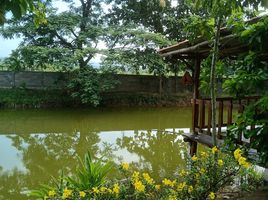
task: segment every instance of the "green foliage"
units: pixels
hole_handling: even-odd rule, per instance
[[[117,83],[117,81],[113,78],[112,74],[104,72],[100,73],[96,69],[92,68],[86,68],[82,70],[77,70],[73,73],[73,77],[67,86],[70,91],[72,97],[79,102],[83,103],[81,104],[86,104],[95,106],[99,105],[99,104],[101,100],[101,94],[106,91],[113,88]]]
[[[7,68],[8,70],[15,71],[69,71],[78,67],[78,62],[74,62],[72,55],[71,57],[72,52],[67,48],[48,48],[40,46],[33,46],[29,45],[27,46],[18,48],[11,53],[10,57],[3,60],[3,67]]]
[[[239,134],[243,133],[246,138],[250,138],[251,140],[250,144],[246,146],[247,149],[252,148],[258,151],[259,158],[259,162],[267,167],[268,165],[268,144],[267,146],[268,134],[268,94],[267,94],[255,103],[247,108],[244,113],[239,116],[235,124],[229,128],[228,133],[228,137],[226,143],[231,147],[235,149],[234,142]],[[253,125],[257,126],[252,130],[250,130],[249,127]]]
[[[234,96],[239,97],[247,95],[258,95],[263,94],[263,91],[265,91],[266,86],[268,78],[268,63],[264,61],[260,60],[260,59],[257,54],[253,52],[249,52],[246,56],[241,56],[241,58],[235,61],[229,62],[229,68],[232,69],[233,73],[232,75],[229,75],[228,79],[224,82],[223,87],[228,93]]]
[[[267,51],[267,46],[266,44],[268,40],[267,34],[268,26],[268,18],[264,17],[257,22],[249,24],[241,21],[241,14],[239,14],[229,21],[233,24],[233,29],[236,34],[240,35],[241,41],[246,44],[247,44],[250,50],[247,54],[243,55],[237,60],[232,62],[230,66],[233,70],[233,74],[224,84],[225,89],[232,95],[236,96],[265,95],[259,101],[247,107],[244,113],[238,116],[236,122],[228,131],[226,142],[231,148],[235,148],[234,143],[236,140],[238,135],[243,133],[246,138],[251,138],[251,142],[245,147],[256,149],[260,158],[259,160],[263,165],[268,166],[268,146],[265,141],[267,141],[268,122],[267,121],[268,114],[267,103],[268,105],[267,94],[263,95],[267,92],[268,70],[268,64],[262,54]],[[254,129],[250,131],[249,126],[257,125]]]
[[[42,199],[51,193],[48,191],[57,191],[58,195],[63,198],[68,192],[72,192],[74,190],[68,190],[67,187],[76,190],[80,191],[92,189],[95,187],[98,187],[106,183],[106,178],[109,172],[111,172],[112,167],[112,163],[108,162],[103,164],[100,160],[96,161],[93,161],[89,152],[88,151],[85,155],[83,160],[79,157],[80,164],[80,168],[78,168],[76,172],[74,177],[72,176],[64,176],[63,173],[59,179],[52,178],[53,186],[46,185],[42,185],[41,188],[42,189],[30,191],[29,195],[38,199]],[[74,192],[73,195],[78,197],[74,199],[79,199],[79,192]]]
[[[246,25],[242,31],[240,33],[241,38],[243,42],[247,43],[249,45],[250,49],[256,52],[267,51],[268,49],[267,45],[266,45],[268,41],[268,37],[266,33],[267,33],[268,29],[268,16],[261,18],[259,22],[251,24],[252,25]]]
[[[59,105],[57,106],[62,106],[70,104],[72,99],[67,96],[63,92],[56,90],[33,90],[22,88],[14,88],[12,89],[1,89],[0,92],[0,106],[7,107],[26,107],[24,108],[31,107],[53,106]]]
[[[141,72],[151,73],[161,75],[166,74],[174,65],[180,67],[178,62],[171,64],[162,60],[157,51],[160,47],[171,45],[185,36],[184,32],[181,31],[184,24],[183,18],[189,15],[189,7],[182,1],[178,1],[178,6],[172,6],[170,1],[148,0],[135,1],[129,0],[124,0],[122,1],[112,1],[113,9],[111,9],[111,13],[107,14],[106,18],[111,28],[117,26],[116,30],[112,28],[112,32],[108,32],[106,39],[107,43],[110,48],[115,47],[114,49],[110,50],[103,64],[107,67],[115,67],[121,71],[125,72],[126,71],[137,74]],[[177,73],[179,71],[171,71]]]
[[[104,34],[104,23],[102,19],[104,12],[101,5],[104,1],[94,1],[89,0],[85,1],[80,1],[81,5],[74,6],[73,1],[66,1],[69,5],[69,10],[58,14],[49,1],[46,6],[47,23],[36,27],[33,22],[33,16],[29,14],[21,18],[20,21],[9,20],[7,25],[1,31],[1,35],[6,38],[12,38],[15,36],[23,37],[23,41],[20,47],[22,47],[16,51],[21,51],[21,59],[27,63],[32,62],[32,65],[28,66],[34,68],[39,64],[44,65],[48,64],[53,65],[53,64],[63,66],[67,68],[79,67],[82,68],[87,66],[89,62],[95,55],[97,51],[97,44],[101,41]]]
[[[212,200],[216,198],[219,190],[231,184],[236,180],[241,180],[241,188],[245,190],[254,190],[261,184],[262,178],[246,160],[242,155],[240,149],[237,149],[234,153],[234,157],[228,154],[221,152],[215,147],[211,151],[205,152],[200,152],[200,155],[187,159],[187,161],[189,168],[179,170],[177,176],[170,178],[165,178],[160,182],[155,181],[150,175],[149,173],[142,173],[138,171],[132,171],[128,163],[122,163],[119,168],[119,169],[125,177],[125,179],[120,181],[116,180],[112,180],[109,182],[101,181],[96,184],[91,183],[83,184],[72,184],[73,181],[63,187],[45,187],[46,193],[41,193],[45,190],[33,191],[31,194],[39,197],[51,200],[62,199],[93,199],[97,200],[118,199],[139,199],[144,200],[163,199],[180,199],[184,200],[191,199],[208,199]],[[91,182],[91,176],[88,177],[88,173],[92,174],[93,164],[88,153],[83,163],[83,170],[75,173],[84,182]],[[105,166],[97,166],[102,169],[95,172],[104,178],[103,174],[103,170],[107,173],[109,168],[104,170]],[[68,183],[69,178],[64,180]]]
[[[35,25],[43,24],[47,22],[45,16],[45,9],[44,4],[42,4],[40,0],[18,0],[20,1],[14,0],[2,0],[0,6],[0,24],[4,24],[6,20],[5,15],[8,11],[11,11],[16,20],[20,18],[27,13],[27,11],[34,13],[34,21]]]
[[[70,183],[71,187],[73,187],[77,189],[82,190],[92,189],[93,187],[97,187],[104,184],[106,180],[105,180],[108,174],[111,170],[112,169],[112,165],[110,162],[103,164],[101,161],[93,162],[89,152],[85,155],[84,160],[80,160],[80,167],[77,171],[75,177],[70,177],[70,176],[66,178],[66,181]]]

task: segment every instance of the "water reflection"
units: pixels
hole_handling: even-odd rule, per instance
[[[176,132],[154,131],[134,131],[134,136],[124,136],[117,139],[117,145],[121,148],[126,148],[130,153],[134,153],[139,156],[139,160],[132,163],[139,169],[143,169],[147,171],[150,171],[153,177],[157,178],[165,176],[170,176],[179,169],[177,168],[183,168],[185,163],[183,161],[184,151],[186,150],[187,146],[183,141],[181,136]]]
[[[159,131],[154,130],[142,131],[136,130],[134,131],[101,132],[75,133],[70,134],[58,133],[35,134],[7,135],[3,137],[12,141],[12,147],[6,148],[16,148],[20,159],[21,164],[18,166],[23,166],[21,169],[15,168],[11,170],[3,169],[0,172],[0,194],[3,196],[0,199],[23,199],[21,192],[30,189],[34,189],[40,184],[48,182],[51,176],[58,177],[63,169],[66,174],[75,169],[77,165],[77,156],[83,156],[88,149],[94,157],[98,157],[102,156],[105,159],[110,159],[116,163],[123,161],[131,162],[134,167],[140,170],[150,171],[153,177],[166,176],[170,176],[176,171],[178,167],[183,167],[184,164],[181,152],[187,147],[182,141],[178,133]]]
[[[102,113],[104,118],[103,122],[104,126],[100,126],[100,121],[95,119],[84,114],[83,121],[73,117],[73,125],[71,119],[62,114],[62,121],[51,116],[52,120],[45,115],[39,115],[33,114],[27,117],[27,123],[22,124],[23,115],[19,115],[19,119],[7,121],[15,116],[9,113],[6,120],[1,114],[0,119],[16,125],[7,129],[6,132],[11,134],[0,134],[0,199],[21,200],[30,198],[23,194],[26,190],[36,188],[39,184],[46,183],[50,180],[51,176],[58,177],[63,169],[65,174],[74,170],[77,166],[77,156],[83,156],[89,150],[93,157],[101,157],[104,159],[109,159],[116,163],[123,162],[131,162],[134,167],[140,170],[150,171],[154,177],[165,176],[171,176],[178,168],[184,166],[183,158],[181,152],[188,146],[181,139],[178,133],[178,129],[169,129],[169,131],[162,131],[167,128],[176,128],[178,123],[173,119],[175,116],[178,121],[179,112],[173,112],[173,114],[162,112],[157,116],[155,112],[150,118],[147,111],[143,116],[140,111],[137,115],[128,116],[129,120],[123,118],[127,116],[126,114],[107,117],[106,113]],[[154,126],[154,122],[156,115],[160,122],[163,116],[164,125],[157,122],[157,126],[162,128],[152,129]],[[141,123],[141,128],[138,129],[140,120],[139,115],[144,120],[146,117],[149,124]],[[44,132],[41,131],[44,126],[41,121],[47,125]],[[62,126],[67,132],[58,132]],[[120,120],[121,118],[124,124],[120,130]],[[97,127],[91,123],[94,121],[99,123]],[[114,126],[118,127],[116,129],[106,130]],[[47,132],[54,127],[56,131]],[[75,116],[81,116],[76,113],[71,113]],[[74,125],[78,120],[81,123]],[[19,134],[16,132],[20,126]],[[168,116],[171,117],[168,124]],[[108,126],[104,127],[106,121]],[[2,131],[5,127],[0,127]],[[126,127],[132,127],[127,130]],[[116,175],[116,171],[112,176]],[[32,118],[33,123],[30,122]],[[149,128],[144,130],[145,127]]]

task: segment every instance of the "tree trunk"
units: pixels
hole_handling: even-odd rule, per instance
[[[220,30],[221,24],[221,19],[219,16],[216,20],[215,35],[214,34],[213,46],[212,59],[210,75],[210,90],[211,96],[212,114],[212,131],[213,145],[216,146],[217,146],[217,142],[216,123],[216,81],[216,64],[218,59],[219,49]]]

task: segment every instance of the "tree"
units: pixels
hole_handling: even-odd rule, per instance
[[[27,13],[27,11],[34,13],[34,21],[36,25],[44,23],[46,23],[45,14],[44,10],[45,8],[41,1],[37,0],[19,0],[21,1],[13,0],[2,0],[1,4],[0,5],[0,24],[2,25],[5,23],[6,19],[6,17],[5,16],[8,11],[11,11],[14,17],[17,19],[21,18],[21,17]]]
[[[76,66],[80,68],[85,68],[98,51],[97,46],[102,39],[105,29],[105,23],[103,20],[104,12],[102,5],[106,1],[88,0],[83,0],[79,1],[80,5],[75,7],[74,1],[65,1],[69,3],[69,10],[58,14],[49,2],[46,3],[47,13],[47,24],[43,24],[36,28],[32,22],[33,16],[32,14],[23,16],[20,21],[9,20],[8,25],[3,28],[2,35],[6,38],[14,37],[15,34],[23,37],[23,42],[19,51],[28,53],[28,57],[27,60],[37,65],[44,63],[55,63],[62,67],[68,68],[72,68]],[[36,56],[38,54],[43,56]]]
[[[8,20],[8,22],[2,29],[1,34],[6,38],[11,38],[15,36],[20,36],[24,39],[19,48],[14,51],[6,63],[13,66],[11,67],[18,70],[29,69],[37,70],[52,69],[67,71],[72,71],[79,68],[78,75],[85,74],[79,77],[74,77],[73,84],[76,80],[80,87],[72,87],[72,96],[80,96],[76,94],[82,94],[83,98],[80,99],[82,103],[89,103],[95,105],[99,104],[100,98],[100,93],[107,89],[106,85],[102,87],[102,77],[97,74],[99,71],[94,69],[90,64],[90,60],[98,53],[104,52],[98,46],[101,41],[103,41],[106,33],[111,31],[104,19],[105,14],[104,6],[109,1],[103,0],[79,0],[80,5],[76,5],[76,1],[65,0],[69,5],[69,10],[58,14],[50,1],[46,1],[47,17],[47,23],[36,27],[32,20],[34,15],[30,13],[24,16],[19,20]],[[86,77],[89,71],[93,73],[91,75],[92,79]],[[82,81],[80,77],[86,78]]]
[[[233,74],[224,84],[226,90],[231,94],[235,96],[256,95],[263,97],[256,102],[252,102],[246,107],[244,112],[238,116],[238,118],[233,126],[228,129],[226,141],[229,147],[233,149],[236,148],[235,144],[236,136],[243,133],[244,137],[251,140],[250,144],[245,148],[250,149],[256,149],[259,157],[258,162],[263,165],[268,166],[268,147],[267,143],[268,133],[268,95],[267,91],[268,77],[268,63],[266,57],[263,55],[267,54],[268,50],[266,45],[268,40],[267,29],[268,31],[268,16],[260,18],[257,22],[252,24],[244,23],[238,20],[233,24],[236,34],[240,36],[242,42],[248,45],[250,51],[241,56],[238,60],[232,61],[230,66],[233,66]],[[251,130],[246,127],[255,127]]]
[[[226,22],[227,19],[231,16],[234,11],[239,10],[244,10],[244,8],[249,8],[251,5],[253,9],[258,9],[258,7],[261,2],[256,0],[241,1],[229,0],[228,1],[224,0],[195,0],[194,3],[196,8],[201,9],[206,9],[207,15],[206,22],[211,28],[210,33],[211,31],[211,35],[212,45],[211,59],[210,78],[210,92],[212,108],[212,130],[213,144],[217,147],[216,126],[216,79],[215,70],[219,57],[219,49],[220,29]]]
[[[104,66],[115,67],[120,70],[138,74],[142,72],[153,74],[159,76],[159,93],[162,93],[162,77],[172,71],[176,76],[178,72],[185,65],[177,60],[163,60],[157,51],[161,47],[173,44],[178,40],[185,38],[186,34],[182,31],[184,24],[184,18],[189,15],[189,7],[182,1],[178,1],[177,6],[172,6],[171,1],[147,0],[136,1],[130,0],[124,0],[119,2],[114,2],[112,11],[107,15],[107,19],[109,26],[115,26],[120,27],[115,32],[111,33],[106,38],[106,42],[111,49],[114,45],[116,47],[109,50],[107,57],[104,61]]]

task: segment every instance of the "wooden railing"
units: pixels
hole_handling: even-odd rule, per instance
[[[226,130],[222,130],[235,123],[234,122],[233,114],[236,112],[241,114],[244,110],[245,106],[256,101],[261,97],[257,96],[252,96],[250,97],[246,97],[237,99],[230,97],[218,98],[216,99],[217,113],[217,123],[216,128],[218,138],[222,140],[223,134]],[[212,118],[211,99],[192,99],[192,103],[193,107],[192,112],[192,129],[194,133],[203,133],[211,135],[212,129]],[[255,127],[251,125],[250,129],[254,129]],[[241,141],[241,134],[238,139]]]

